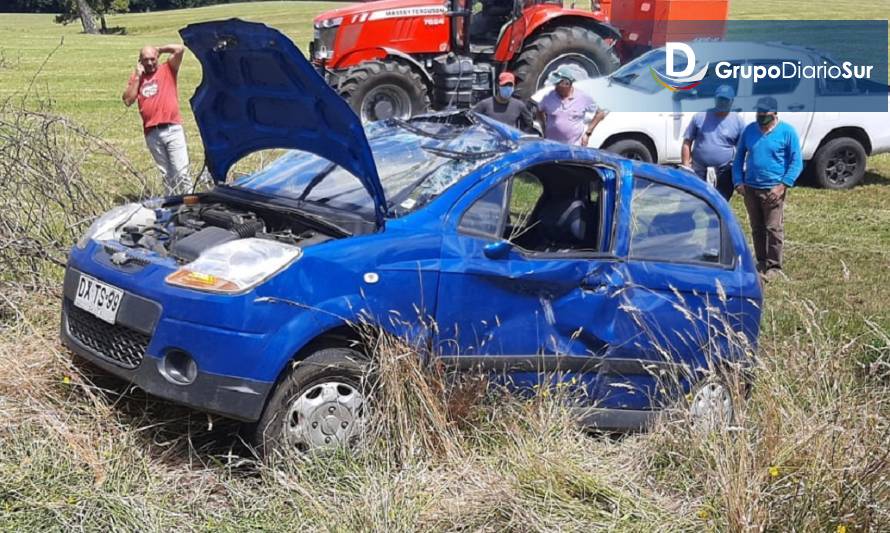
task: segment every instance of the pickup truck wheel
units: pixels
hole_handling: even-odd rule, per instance
[[[867,156],[864,148],[857,140],[847,137],[841,137],[829,141],[819,148],[812,162],[814,175],[816,183],[823,188],[836,190],[852,188],[860,182],[864,176],[866,168]]]
[[[292,367],[277,386],[257,424],[253,427],[251,439],[261,457],[267,458],[276,454],[284,456],[345,446],[350,447],[355,445],[361,437],[364,429],[368,365],[367,360],[361,353],[345,348],[327,348],[315,352]]]
[[[653,162],[655,158],[648,146],[644,143],[636,139],[622,139],[604,146],[603,149],[617,154],[628,159],[640,161],[649,163]]]
[[[341,95],[364,123],[392,118],[406,119],[425,112],[430,108],[430,101],[427,88],[420,75],[407,65],[394,61],[378,61],[366,62],[347,70],[342,76],[338,86]]]

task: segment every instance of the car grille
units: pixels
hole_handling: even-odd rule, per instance
[[[138,367],[141,363],[150,341],[151,337],[124,326],[110,324],[75,306],[66,300],[67,327],[70,335],[97,355],[125,368],[132,369]]]

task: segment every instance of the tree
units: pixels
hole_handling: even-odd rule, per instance
[[[129,0],[65,0],[62,13],[56,17],[56,23],[67,24],[79,19],[82,24],[85,33],[92,34],[108,32],[106,14],[115,13],[124,13],[129,11]],[[96,16],[100,18],[101,30],[96,30]]]

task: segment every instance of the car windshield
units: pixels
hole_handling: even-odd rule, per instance
[[[497,155],[513,148],[510,141],[495,129],[480,121],[465,128],[439,122],[403,121],[393,119],[370,124],[365,128],[387,203],[387,217],[399,217],[416,210],[433,200],[466,175]],[[316,203],[335,208],[348,210],[372,217],[375,206],[370,195],[357,178],[343,168],[323,158],[307,152],[292,149],[258,172],[237,179],[230,186],[266,195]]]
[[[651,72],[650,68],[663,73],[665,69],[665,57],[664,48],[653,50],[626,64],[613,73],[610,77],[611,82],[627,86],[650,94],[661,91],[664,87],[656,81]],[[677,52],[674,56],[674,68],[678,70],[685,68],[688,60],[685,55]]]

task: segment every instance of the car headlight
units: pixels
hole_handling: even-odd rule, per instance
[[[209,292],[230,294],[243,292],[259,284],[302,256],[302,248],[269,240],[253,238],[232,241],[215,246],[203,252],[196,260],[184,265],[166,278],[166,282],[172,285]]]
[[[137,213],[139,213],[145,209],[143,206],[137,203],[131,203],[116,207],[95,219],[84,235],[77,241],[77,247],[83,250],[91,239],[100,240],[105,240],[113,238],[115,231],[132,220]]]

